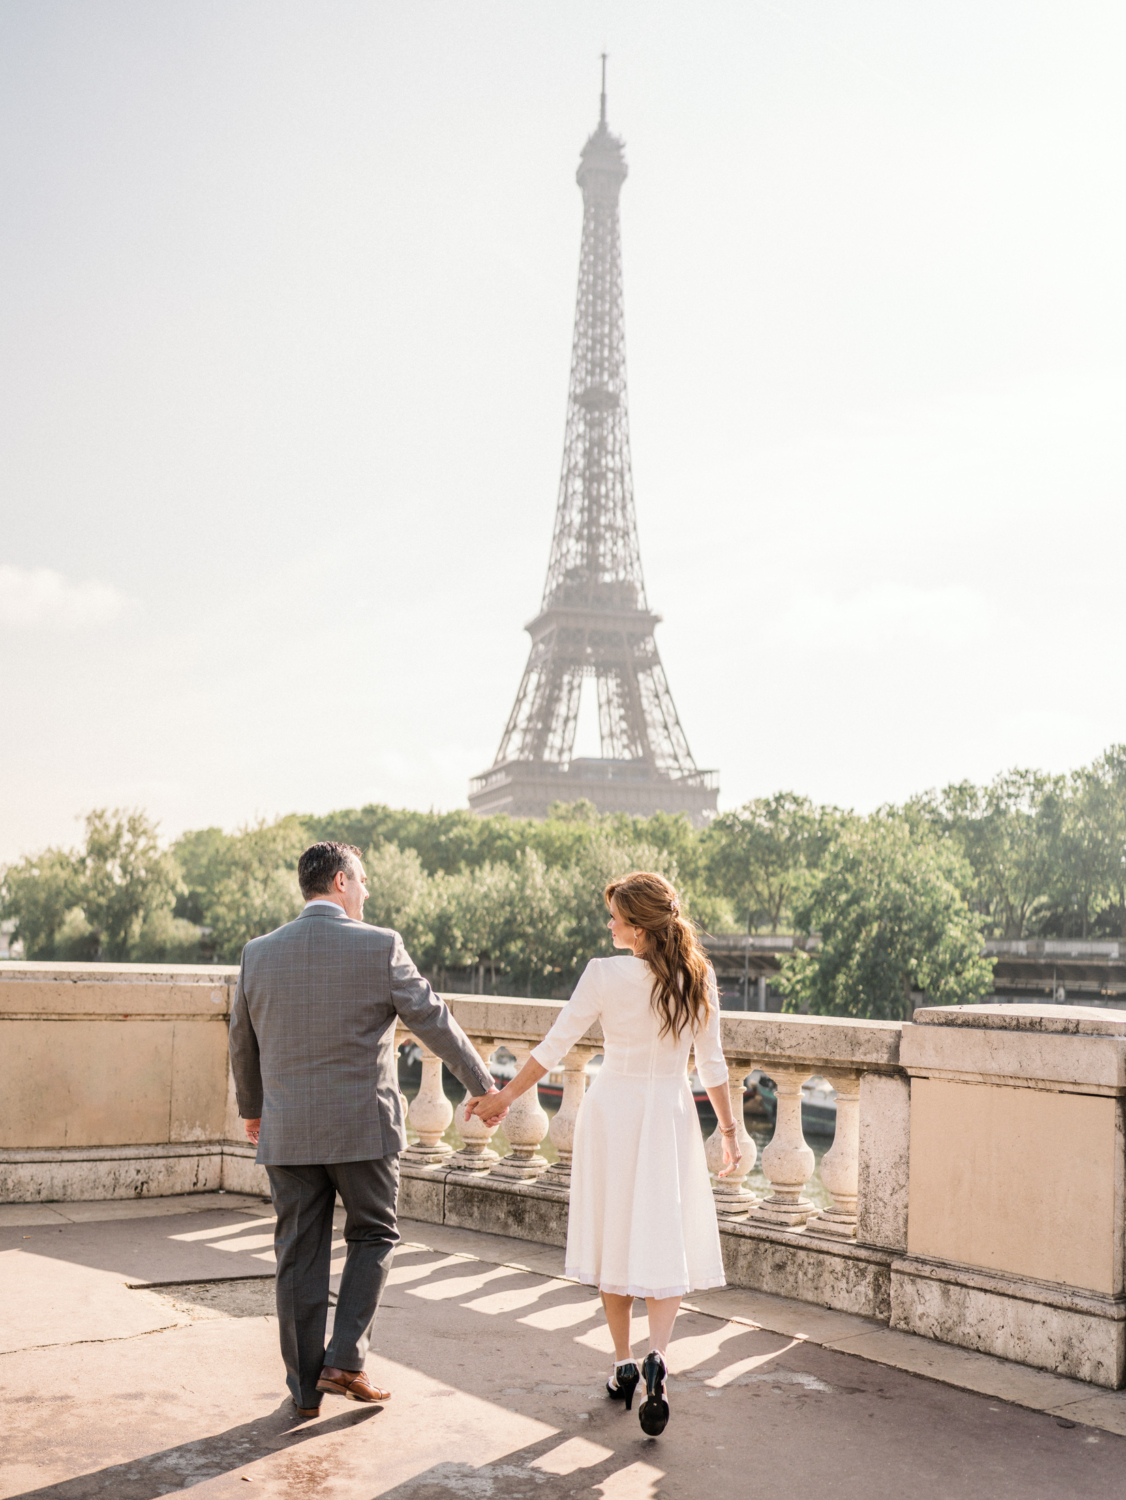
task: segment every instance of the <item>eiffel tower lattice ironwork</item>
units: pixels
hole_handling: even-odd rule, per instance
[[[633,497],[629,439],[618,199],[627,172],[623,143],[607,129],[604,58],[600,122],[582,150],[577,179],[585,202],[564,453],[551,554],[540,612],[526,627],[533,640],[526,668],[492,768],[471,781],[470,806],[477,812],[543,817],[552,802],[588,798],[602,811],[686,813],[699,824],[715,812],[717,773],[697,769],[675,708],[653,636],[660,617],[648,608],[641,567]],[[572,758],[583,679],[595,679],[602,758]]]

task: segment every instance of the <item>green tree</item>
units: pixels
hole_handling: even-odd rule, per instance
[[[972,869],[972,902],[981,913],[991,936],[1018,939],[1035,934],[1050,908],[1053,886],[1058,884],[1064,806],[1067,793],[1066,778],[1028,769],[1014,769],[995,778],[987,787],[963,782],[912,800],[905,812],[910,822],[929,822],[934,831],[954,839]]]
[[[304,816],[301,820],[310,841],[326,839],[352,844],[367,851],[391,843],[401,850],[415,849],[427,874],[452,873],[490,863],[513,863],[529,842],[532,830],[539,826],[531,820],[515,820],[504,816],[482,818],[465,809],[444,813],[393,809],[378,803],[359,809],[338,811],[323,817]]]
[[[1037,915],[1036,931],[1047,936],[1088,938],[1094,922],[1109,899],[1111,887],[1107,836],[1113,824],[1105,794],[1106,790],[1094,768],[1087,768],[1070,774],[1052,809],[1051,854],[1045,898]]]
[[[195,923],[176,916],[172,910],[164,908],[149,913],[142,923],[138,934],[130,948],[130,959],[137,962],[152,963],[176,963],[199,964],[204,958],[200,927]]]
[[[1093,922],[1099,933],[1126,938],[1126,743],[1110,746],[1086,771],[1081,772],[1084,818],[1092,840],[1096,845],[1095,857],[1099,873],[1099,890]]]
[[[0,919],[14,921],[13,938],[22,943],[25,956],[32,960],[50,960],[70,956],[60,951],[61,934],[69,912],[75,907],[78,881],[74,855],[57,848],[51,848],[36,856],[28,856],[6,867],[0,879]]]
[[[299,856],[310,841],[303,821],[293,814],[270,823],[264,821],[245,827],[201,857],[196,876],[200,883],[195,892],[204,927],[208,928],[215,956],[221,962],[238,962],[244,943],[292,920],[303,906],[295,870]]]
[[[95,940],[95,956],[117,961],[128,959],[146,921],[163,912],[170,915],[182,882],[173,856],[159,844],[157,826],[142,811],[101,810],[86,815],[86,846],[76,860],[76,897]]]
[[[563,871],[549,869],[536,851],[529,848],[514,865],[488,864],[475,871],[438,877],[439,899],[434,925],[441,967],[476,967],[476,987],[496,990],[500,978],[506,991],[547,997],[558,987],[561,968],[567,957],[566,937],[573,918],[568,883]]]
[[[829,849],[795,914],[801,931],[818,936],[817,950],[784,958],[780,982],[787,1011],[889,1019],[909,1019],[913,992],[923,992],[929,1004],[962,1004],[980,999],[991,987],[991,967],[983,957],[980,920],[969,908],[962,893],[971,876],[952,842],[935,837],[921,839],[909,819],[879,814],[847,824]]]
[[[177,917],[202,926],[205,922],[205,910],[222,872],[222,859],[233,838],[215,826],[205,829],[185,833],[172,844],[172,852],[180,871],[183,887],[177,899],[174,911]]]
[[[85,845],[78,851],[51,849],[9,867],[4,873],[1,912],[16,921],[15,936],[23,942],[25,954],[32,959],[180,961],[198,957],[198,929],[189,923],[176,923],[171,911],[180,885],[179,871],[168,852],[160,847],[156,825],[142,812],[92,811],[85,820]]]
[[[790,917],[810,870],[817,862],[844,815],[834,808],[817,809],[809,799],[787,791],[751,801],[736,811],[718,816],[703,834],[704,862],[712,887],[722,891],[739,911],[749,913],[750,926],[776,933]]]
[[[369,894],[364,909],[364,918],[369,924],[398,931],[415,962],[429,969],[433,961],[433,920],[438,888],[435,878],[427,875],[416,849],[401,850],[393,842],[371,847],[363,857]]]
[[[516,866],[529,848],[535,851],[548,869],[571,868],[592,844],[607,837],[623,846],[643,846],[659,850],[666,864],[674,860],[688,893],[702,900],[708,891],[708,879],[701,852],[700,835],[685,816],[659,813],[641,819],[624,814],[600,814],[590,800],[553,804],[545,820],[513,819],[503,815],[482,818],[466,810],[443,813],[398,810],[375,804],[318,817],[304,816],[301,821],[311,839],[329,838],[352,843],[370,853],[386,845],[416,852],[426,875],[453,874],[490,865]]]

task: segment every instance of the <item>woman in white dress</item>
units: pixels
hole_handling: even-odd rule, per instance
[[[653,1436],[663,1431],[668,1419],[665,1354],[682,1297],[693,1291],[725,1285],[718,1229],[701,1131],[687,1076],[690,1050],[720,1124],[726,1176],[739,1162],[714,975],[672,886],[658,874],[636,872],[610,884],[605,891],[613,943],[632,956],[591,959],[558,1019],[517,1075],[502,1091],[468,1103],[466,1110],[491,1123],[560,1061],[595,1022],[600,1022],[604,1040],[603,1064],[579,1108],[574,1137],[565,1274],[599,1289],[616,1352],[607,1390],[629,1408],[642,1374],[647,1394],[639,1413],[642,1430]],[[639,1371],[630,1349],[632,1303],[637,1296],[647,1300],[650,1349]]]

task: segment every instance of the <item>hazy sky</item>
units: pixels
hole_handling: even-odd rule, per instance
[[[77,836],[76,816],[97,805],[145,806],[166,830],[359,804],[464,806],[468,777],[490,764],[515,693],[546,568],[561,451],[581,216],[577,154],[597,119],[598,52],[609,50],[609,122],[628,144],[622,215],[633,454],[643,565],[671,687],[698,764],[721,771],[721,807],[786,786],[863,810],[929,786],[1025,763],[1066,770],[1126,736],[1122,609],[1126,542],[1126,11],[1119,0],[733,0],[729,3],[564,3],[8,0],[0,8],[0,662],[0,858]]]

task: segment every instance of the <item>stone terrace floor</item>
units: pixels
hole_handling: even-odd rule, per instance
[[[1120,1500],[1126,1492],[1126,1397],[889,1332],[867,1321],[732,1289],[707,1295],[679,1319],[670,1353],[672,1419],[664,1437],[652,1441],[602,1390],[610,1347],[593,1293],[562,1278],[560,1250],[407,1221],[367,1366],[393,1397],[377,1409],[326,1396],[320,1418],[301,1423],[285,1395],[272,1302],[271,1210],[262,1200],[215,1194],[178,1199],[0,1207],[0,1394],[6,1418],[0,1452],[0,1496],[145,1500],[192,1486],[203,1500],[254,1496],[293,1500],[484,1500],[746,1496],[832,1495],[834,1500],[1042,1500]]]

